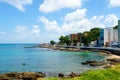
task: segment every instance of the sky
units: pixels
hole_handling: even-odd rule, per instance
[[[113,27],[118,24],[118,21],[120,17],[120,4],[119,0],[0,0],[0,43],[47,43],[51,40],[58,41],[60,36],[63,35],[68,35],[73,33],[77,33],[81,32],[88,31],[92,28],[98,27],[99,28]]]

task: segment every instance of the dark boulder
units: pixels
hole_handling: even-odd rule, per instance
[[[115,58],[113,59],[107,59],[107,61],[116,62],[120,62],[120,59]]]
[[[25,64],[27,63],[22,63],[23,66],[27,65]]]
[[[93,63],[96,63],[98,61],[88,59],[87,61],[80,63],[84,65],[85,65]]]
[[[81,63],[83,65],[87,65],[89,63],[86,61]]]
[[[58,76],[60,77],[64,77],[64,74],[63,73],[59,73]]]
[[[76,77],[81,76],[75,73],[72,72],[68,75],[71,77]]]
[[[106,63],[100,62],[93,62],[88,65],[93,66],[101,66],[105,64]]]

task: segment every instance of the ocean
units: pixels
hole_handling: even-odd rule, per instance
[[[104,56],[100,55],[100,52],[74,52],[64,51],[54,50],[43,48],[23,48],[26,47],[33,46],[37,44],[0,44],[0,73],[17,72],[24,72],[28,71],[41,72],[45,73],[49,75],[54,75],[59,73],[63,73],[68,74],[72,72],[79,73],[80,73],[87,70],[92,69],[98,68],[96,67],[91,67],[88,65],[82,65],[81,62],[83,62],[89,59],[92,59],[100,61],[100,60],[104,60]]]

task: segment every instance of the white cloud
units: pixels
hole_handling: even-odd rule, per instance
[[[40,5],[39,10],[45,13],[53,12],[59,10],[63,8],[69,8],[73,9],[76,8],[80,8],[83,2],[83,0],[44,0],[44,2]]]
[[[17,26],[15,30],[15,32],[19,33],[23,33],[27,32],[27,27],[25,26]]]
[[[81,32],[87,31],[91,29],[91,28],[98,27],[102,28],[106,26],[102,23],[102,21],[104,17],[103,15],[99,16],[94,16],[90,19],[86,18],[86,13],[87,9],[77,9],[77,10],[71,13],[66,14],[66,16],[64,18],[64,23],[61,28],[63,31],[64,29],[63,33],[67,34]]]
[[[5,35],[7,33],[3,32],[0,32],[0,35]]]
[[[77,10],[71,13],[66,14],[65,18],[64,16],[64,21],[62,26],[61,29],[64,30],[63,33],[67,33],[70,34],[71,33],[82,32],[90,30],[92,28],[97,27],[102,28],[109,27],[113,27],[118,24],[118,17],[114,14],[102,15],[98,16],[94,16],[91,18],[90,19],[86,18],[86,11],[88,10],[84,9],[77,9]]]
[[[43,16],[38,18],[40,19],[40,20],[44,25],[46,30],[52,33],[61,33],[61,31],[60,27],[59,27],[57,22],[53,20],[53,21],[50,22],[48,19]]]
[[[94,16],[89,19],[90,18],[86,18],[86,13],[87,9],[79,9],[75,10],[75,11],[71,13],[67,13],[63,18],[63,24],[60,26],[59,26],[57,21],[53,20],[54,21],[49,21],[47,18],[43,17],[39,17],[40,21],[43,23],[46,30],[47,31],[58,34],[58,33],[66,35],[68,34],[80,32],[88,31],[92,28],[96,27],[103,28],[108,27],[112,27],[116,25],[118,20],[118,17],[117,16],[113,14],[103,15],[98,16]]]
[[[29,31],[27,27],[25,26],[23,26],[19,25],[21,26],[17,26],[15,30],[16,34],[17,32],[16,36],[20,36],[18,37],[24,39],[25,38],[29,35]]]
[[[82,19],[78,21],[73,21],[69,23],[64,22],[64,23],[61,28],[63,30],[63,34],[68,34],[81,32],[89,30],[90,27],[90,23],[88,19]]]
[[[0,0],[0,2],[4,2],[9,4],[17,8],[21,11],[24,11],[25,10],[25,6],[31,4],[32,4],[32,0]]]
[[[86,13],[87,9],[77,9],[75,12],[69,13],[65,16],[65,21],[69,22],[70,21],[76,21],[82,19],[86,16]]]
[[[120,0],[108,0],[110,8],[111,7],[120,7]]]
[[[111,15],[107,15],[105,18],[105,23],[108,27],[112,27],[118,24],[118,17],[114,14],[109,14]]]
[[[17,26],[15,30],[16,34],[14,35],[19,36],[20,39],[27,39],[28,38],[29,40],[30,36],[32,40],[34,38],[35,39],[40,37],[40,30],[38,25],[33,25],[31,29],[25,26]]]
[[[36,37],[40,37],[40,30],[38,25],[33,25],[33,29],[32,30],[33,34],[37,35],[36,36]]]

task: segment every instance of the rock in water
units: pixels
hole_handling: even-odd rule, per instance
[[[63,73],[59,73],[58,76],[63,78],[64,76],[64,74]]]
[[[75,73],[72,72],[68,75],[71,77],[76,77],[79,76]]]
[[[27,64],[23,63],[21,64],[24,66]]]

